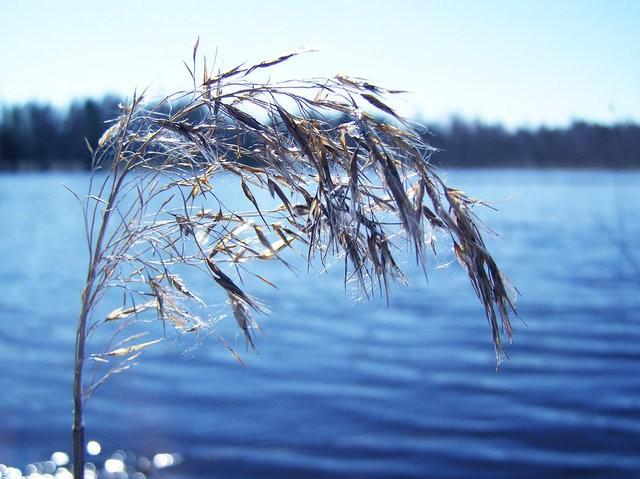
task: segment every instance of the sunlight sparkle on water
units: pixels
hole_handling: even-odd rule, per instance
[[[110,458],[105,461],[104,466],[105,471],[112,474],[124,472],[125,468],[124,462],[118,458]]]
[[[138,457],[135,453],[116,450],[105,460],[102,468],[98,469],[93,462],[85,462],[84,479],[146,479],[150,471],[162,469],[180,464],[184,459],[180,453],[157,453],[150,459],[143,456]],[[62,451],[56,451],[51,456],[51,460],[31,463],[25,466],[23,471],[0,463],[0,479],[73,479],[73,473],[65,465],[69,464],[70,456]],[[96,441],[90,441],[87,445],[87,450],[94,456],[103,452],[100,444]]]
[[[65,466],[69,461],[69,457],[66,453],[59,451],[53,453],[51,457],[51,461],[57,466]]]
[[[72,474],[69,470],[63,467],[59,467],[57,471],[56,470],[55,479],[73,479],[73,475]]]
[[[23,477],[21,472],[19,469],[12,467],[3,467],[5,468],[0,468],[0,472],[2,472],[2,478],[11,479],[19,479]]]
[[[92,455],[96,455],[100,454],[101,450],[101,446],[99,442],[92,440],[88,441],[86,447],[88,454]]]
[[[158,469],[167,467],[173,465],[174,459],[172,455],[167,453],[157,453],[153,458],[153,465]]]

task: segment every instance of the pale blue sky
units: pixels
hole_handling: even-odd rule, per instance
[[[282,76],[329,76],[340,73],[366,77],[389,87],[411,90],[404,105],[405,113],[420,114],[428,120],[440,120],[454,114],[512,126],[559,125],[578,118],[603,122],[640,119],[640,1],[399,1],[232,1],[228,2],[200,1],[30,1],[0,0],[0,102],[19,102],[36,99],[63,105],[71,98],[100,95],[106,92],[129,94],[136,88],[150,86],[158,94],[188,87],[189,80],[181,60],[189,60],[196,36],[201,35],[200,51],[212,59],[216,49],[225,66],[271,58],[310,42],[322,50],[299,58],[282,69]]]

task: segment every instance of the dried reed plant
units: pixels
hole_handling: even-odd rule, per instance
[[[320,80],[273,82],[254,82],[252,75],[290,59],[296,54],[216,73],[198,64],[196,44],[190,69],[192,89],[172,95],[150,107],[136,95],[92,150],[92,173],[88,194],[77,197],[83,206],[89,262],[78,325],[75,356],[73,444],[75,479],[82,478],[84,467],[83,407],[93,391],[113,374],[129,368],[144,349],[167,338],[142,338],[155,318],[182,334],[195,334],[206,329],[216,335],[239,358],[209,321],[201,319],[205,304],[184,278],[206,275],[225,297],[239,328],[252,348],[258,325],[254,316],[264,310],[260,302],[243,289],[242,275],[252,275],[272,286],[270,280],[249,268],[260,261],[276,261],[289,268],[284,256],[288,248],[302,249],[308,261],[325,264],[338,257],[344,260],[344,281],[355,281],[368,298],[378,291],[386,295],[392,280],[406,281],[396,255],[407,248],[424,269],[437,231],[449,237],[456,255],[484,307],[498,357],[504,354],[501,333],[511,334],[509,316],[514,310],[507,282],[487,250],[472,208],[481,203],[444,184],[429,161],[433,149],[424,143],[416,127],[389,107],[386,97],[397,93],[362,80],[341,76]],[[249,207],[246,212],[227,207],[217,190],[220,175],[233,176]],[[95,328],[106,323],[114,328],[114,339],[99,353],[88,354],[87,341]],[[95,309],[108,290],[122,291],[122,306],[104,317],[96,316]],[[84,386],[83,375],[87,359],[103,365],[103,373]],[[280,205],[265,205],[257,190],[267,192]],[[142,329],[118,341],[124,331],[142,323]],[[392,121],[383,121],[368,112],[377,110]]]

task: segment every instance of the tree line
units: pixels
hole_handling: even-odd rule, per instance
[[[435,125],[428,139],[432,145],[441,149],[437,156],[442,165],[461,167],[522,167],[545,168],[561,167],[572,168],[604,168],[627,169],[640,167],[640,124],[622,123],[611,125],[604,125],[575,120],[570,126],[560,128],[540,127],[533,129],[523,128],[511,131],[499,125],[489,125],[478,122],[471,123],[455,118],[447,126]]]
[[[440,150],[433,158],[436,163],[445,167],[522,167],[545,168],[559,167],[574,168],[640,168],[640,125],[632,123],[605,125],[577,121],[566,127],[544,127],[509,130],[500,125],[492,125],[455,118],[445,124],[429,125],[422,130],[426,141]],[[55,108],[51,105],[33,102],[0,107],[0,170],[40,169],[70,169],[89,168],[89,154],[84,138],[93,146],[109,126],[108,121],[117,116],[120,99],[114,96],[106,96],[100,99],[75,100],[65,109]]]

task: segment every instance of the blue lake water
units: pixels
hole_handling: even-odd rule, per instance
[[[275,268],[267,272],[280,290],[257,284],[251,292],[269,305],[272,314],[261,321],[269,336],[258,338],[258,355],[244,350],[242,337],[232,333],[229,339],[242,352],[247,365],[241,367],[213,337],[184,352],[183,344],[147,351],[137,367],[114,378],[95,394],[87,407],[87,438],[101,441],[105,452],[123,448],[146,456],[158,451],[181,452],[185,461],[160,476],[179,478],[512,478],[615,478],[640,477],[640,246],[640,173],[632,172],[458,170],[447,174],[452,185],[493,203],[501,211],[482,214],[501,238],[489,241],[496,258],[520,290],[519,309],[523,322],[515,320],[511,359],[496,370],[488,323],[459,266],[431,270],[428,285],[416,270],[410,287],[394,288],[389,309],[384,302],[358,303],[343,287],[340,271],[295,276]],[[71,389],[74,330],[86,261],[79,208],[62,183],[83,192],[89,177],[83,173],[0,174],[0,463],[22,466],[49,457],[54,450],[70,450]]]

